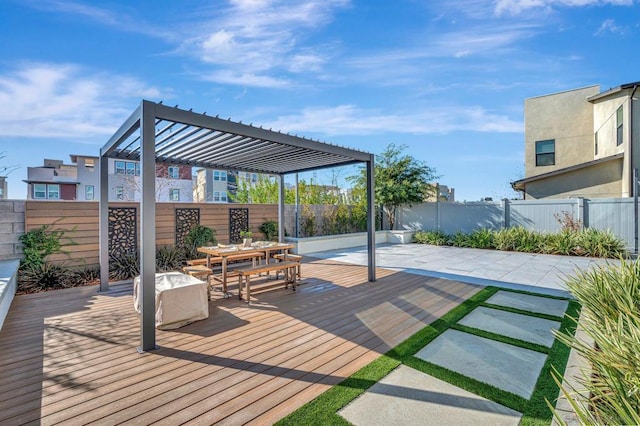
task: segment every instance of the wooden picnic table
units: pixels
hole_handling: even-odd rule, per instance
[[[275,251],[282,252],[286,256],[289,250],[293,248],[293,244],[286,243],[262,242],[255,242],[249,247],[244,247],[241,245],[227,245],[207,246],[199,247],[197,251],[207,255],[207,267],[211,269],[211,256],[222,257],[221,268],[221,278],[223,289],[224,298],[230,297],[227,290],[228,266],[228,258],[234,256],[237,260],[238,256],[247,259],[265,255],[265,261],[268,265],[270,254]]]

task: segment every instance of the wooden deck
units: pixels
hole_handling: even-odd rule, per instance
[[[0,334],[0,424],[88,424],[150,424],[271,424],[314,398],[451,309],[479,290],[478,286],[379,269],[377,283],[368,283],[366,267],[308,258],[303,266],[303,283],[295,293],[283,288],[255,294],[251,306],[236,299],[220,299],[218,292],[209,304],[210,318],[175,330],[157,332],[158,350],[143,354],[138,353],[140,321],[133,308],[131,285],[115,286],[107,293],[98,293],[95,286],[16,297]]]

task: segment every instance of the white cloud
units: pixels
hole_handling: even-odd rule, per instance
[[[596,6],[610,5],[621,6],[633,6],[633,0],[497,0],[495,6],[495,12],[498,16],[506,12],[515,15],[533,9],[551,10],[555,7],[573,7]]]
[[[623,34],[626,32],[624,27],[619,26],[616,24],[614,19],[606,19],[601,25],[595,33],[596,36],[601,35],[605,33],[619,34]]]
[[[286,79],[281,79],[267,75],[248,72],[239,72],[229,69],[223,69],[225,70],[215,71],[201,75],[202,80],[224,84],[228,84],[245,86],[269,88],[276,88],[285,87],[290,85],[290,81]]]
[[[49,12],[53,12],[79,16],[83,19],[89,19],[100,24],[116,28],[123,31],[142,34],[167,40],[175,40],[177,36],[165,27],[155,26],[148,23],[143,18],[130,16],[125,13],[118,13],[111,10],[70,0],[26,0],[25,4],[37,9]]]
[[[326,56],[319,52],[327,46],[317,47],[306,45],[306,34],[323,26],[332,20],[335,11],[348,5],[348,0],[307,0],[294,3],[282,0],[233,0],[227,9],[215,8],[215,17],[197,26],[193,37],[185,41],[179,51],[192,55],[215,68],[216,72],[203,72],[209,80],[221,77],[217,82],[223,83],[265,87],[265,81],[271,80],[279,87],[289,79],[281,77],[271,77],[277,74],[319,72],[327,60]]]
[[[161,90],[148,86],[132,77],[91,71],[72,64],[26,63],[13,70],[0,74],[0,137],[72,138],[87,139],[104,136],[113,133],[135,108],[140,98],[158,98]]]
[[[364,135],[385,132],[411,134],[442,134],[458,131],[493,132],[518,133],[523,131],[523,123],[514,121],[506,116],[492,113],[479,106],[442,106],[410,111],[405,113],[387,114],[374,110],[366,110],[350,105],[342,105],[331,108],[306,108],[301,113],[283,116],[272,122],[268,123],[266,127],[291,132],[323,133],[329,135]]]

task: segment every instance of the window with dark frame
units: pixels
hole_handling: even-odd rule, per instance
[[[597,156],[598,154],[598,133],[596,132],[594,136],[594,155]]]
[[[545,140],[541,141],[536,141],[536,166],[546,166],[555,165],[555,140]]]
[[[120,174],[124,175],[125,173],[125,162],[123,161],[115,161],[114,164],[115,169],[115,173],[116,175]]]
[[[180,201],[180,190],[178,189],[170,189],[170,197],[169,197],[171,201]]]
[[[621,145],[623,142],[623,109],[621,105],[617,110],[616,113],[616,142],[617,146]]]

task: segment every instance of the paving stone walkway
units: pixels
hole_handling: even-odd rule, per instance
[[[354,425],[388,425],[392,424],[449,425],[471,424],[475,426],[488,425],[518,425],[522,414],[406,366],[402,365],[341,410],[339,414]],[[530,400],[547,355],[546,354],[450,328],[416,353],[416,357]],[[551,347],[554,338],[551,330],[560,328],[560,320],[568,307],[567,301],[500,290],[485,302],[489,304],[517,309],[528,312],[514,313],[489,307],[479,306],[461,320],[459,324],[503,336]],[[539,313],[558,317],[558,321],[532,316],[526,313]]]

